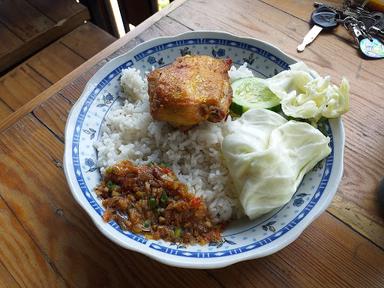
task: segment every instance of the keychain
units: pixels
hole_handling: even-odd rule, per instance
[[[367,33],[366,28],[363,22],[359,21],[352,17],[348,17],[344,19],[344,25],[346,29],[350,32],[355,39],[359,47],[360,52],[367,58],[378,59],[384,58],[384,47],[383,43],[376,38]]]
[[[348,1],[345,1],[342,8],[337,8],[321,3],[315,2],[315,7],[317,8],[311,15],[311,22],[313,26],[304,38],[301,44],[296,48],[299,52],[303,51],[306,45],[310,44],[322,30],[333,30],[339,23],[343,23],[345,28],[351,33],[356,42],[360,52],[365,58],[376,59],[384,58],[384,13],[376,11],[372,12],[365,10],[362,6],[352,7]]]
[[[360,50],[366,57],[371,58],[377,59],[384,58],[384,47],[383,43],[376,38],[370,38],[372,39],[366,38],[362,39],[359,43],[359,46]]]

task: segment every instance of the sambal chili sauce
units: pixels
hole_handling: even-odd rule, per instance
[[[103,216],[104,221],[108,222],[112,220],[116,221],[122,229],[141,234],[150,239],[162,239],[168,241],[190,244],[195,243],[204,244],[221,241],[220,226],[213,224],[205,203],[199,198],[188,192],[187,186],[179,181],[172,170],[161,165],[154,164],[137,166],[126,160],[106,169],[103,181],[95,190],[97,195],[103,199],[102,203],[106,210]]]

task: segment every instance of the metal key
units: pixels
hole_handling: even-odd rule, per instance
[[[310,31],[306,34],[301,44],[298,44],[297,51],[302,53],[307,45],[314,41],[314,40],[323,29],[327,29],[327,30],[335,28],[338,24],[339,15],[338,12],[331,8],[324,6],[319,6],[311,15],[311,23],[314,24]]]
[[[297,51],[299,52],[303,52],[306,46],[314,41],[314,40],[319,34],[323,29],[323,28],[315,24],[305,36],[302,42],[302,43],[297,46]]]

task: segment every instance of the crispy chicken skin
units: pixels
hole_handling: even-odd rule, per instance
[[[171,64],[165,67],[153,70],[148,76],[148,90],[150,102],[150,108],[151,114],[154,119],[167,122],[174,126],[182,129],[186,129],[203,121],[219,122],[227,116],[232,99],[232,91],[229,79],[228,72],[232,63],[231,59],[218,59],[208,56],[198,55],[194,56],[186,55],[188,56],[179,57]]]

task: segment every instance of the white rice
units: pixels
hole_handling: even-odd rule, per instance
[[[237,68],[234,66],[232,66],[230,70],[228,72],[231,82],[233,82],[236,80],[243,78],[252,77],[254,76],[251,70],[247,68],[247,63],[245,62],[238,68]]]
[[[154,121],[150,114],[146,80],[142,78],[137,70],[130,68],[122,71],[121,83],[122,89],[121,98],[125,98],[123,105],[115,109],[108,114],[102,130],[102,135],[95,145],[98,152],[98,164],[102,172],[107,167],[127,158],[137,164],[143,164],[152,162],[169,164],[178,177],[180,181],[188,185],[189,191],[204,199],[215,222],[222,222],[242,215],[242,210],[238,201],[231,197],[233,193],[233,185],[223,161],[221,150],[221,143],[226,133],[226,127],[231,120],[229,116],[226,122],[215,123],[205,122],[186,132],[182,132],[171,127],[165,122]],[[240,71],[230,69],[236,76],[240,74],[250,76],[246,66]]]

